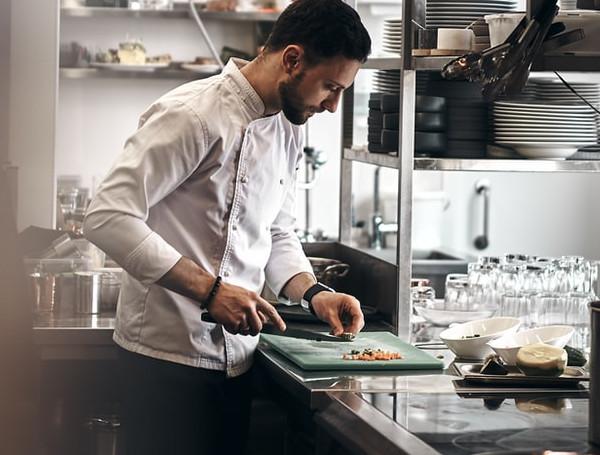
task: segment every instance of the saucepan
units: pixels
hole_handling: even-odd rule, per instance
[[[339,288],[343,278],[347,275],[350,269],[350,266],[338,260],[334,259],[318,257],[308,257],[317,280],[335,289]]]

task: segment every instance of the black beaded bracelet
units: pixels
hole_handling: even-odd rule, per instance
[[[210,303],[212,301],[218,290],[222,280],[222,276],[217,276],[214,284],[209,295],[201,304],[201,308],[205,309]]]

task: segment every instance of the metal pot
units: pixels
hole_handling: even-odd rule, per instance
[[[99,416],[91,417],[85,425],[89,429],[90,435],[90,446],[89,450],[90,455],[119,455],[124,453],[122,429],[121,423],[117,415],[112,415],[108,416]]]
[[[335,289],[339,288],[343,280],[342,280],[348,273],[350,269],[349,265],[334,259],[315,257],[308,257],[317,280]]]

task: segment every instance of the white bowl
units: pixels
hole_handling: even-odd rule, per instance
[[[427,321],[434,325],[447,327],[451,324],[462,323],[492,317],[498,307],[484,307],[477,309],[463,310],[465,311],[445,309],[445,303],[443,299],[435,299],[433,303],[426,306],[420,306],[415,303],[413,306],[417,313]]]
[[[529,329],[514,333],[508,334],[490,341],[488,343],[495,353],[499,355],[504,362],[509,365],[515,365],[517,353],[521,347],[540,342],[561,348],[565,346],[571,338],[574,331],[573,327],[562,325],[555,325]]]
[[[463,359],[475,360],[484,358],[489,354],[493,353],[492,348],[486,343],[507,334],[516,332],[521,322],[519,318],[509,317],[496,317],[471,321],[448,328],[440,333],[440,338],[457,357]]]

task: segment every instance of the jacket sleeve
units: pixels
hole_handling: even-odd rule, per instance
[[[83,231],[85,237],[104,251],[130,274],[146,285],[156,282],[181,258],[181,254],[146,224],[150,208],[168,195],[184,181],[198,165],[203,151],[207,149],[198,118],[183,105],[171,105],[167,107],[157,102],[141,118],[138,130],[127,141],[122,153],[104,179],[90,204],[84,222]]]

